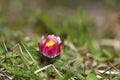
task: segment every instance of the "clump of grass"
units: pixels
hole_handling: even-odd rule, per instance
[[[119,79],[119,74],[110,74],[114,72],[112,71],[117,69],[114,69],[118,67],[119,66],[112,65],[112,67],[107,70],[108,71],[110,70],[109,74],[106,74],[106,71],[107,66],[104,66],[104,69],[101,69],[105,72],[100,73],[99,69],[102,67],[98,67],[103,64],[99,59],[94,58],[94,56],[88,52],[90,50],[86,51],[87,47],[84,47],[82,51],[76,48],[78,50],[71,49],[71,46],[69,45],[63,44],[64,49],[63,47],[62,49],[60,58],[56,60],[57,61],[52,64],[48,65],[47,64],[43,66],[44,65],[38,64],[42,62],[39,58],[41,58],[40,55],[39,51],[36,50],[37,46],[36,45],[37,42],[35,42],[31,39],[30,41],[26,41],[25,42],[24,37],[20,40],[16,42],[19,42],[9,49],[8,48],[8,43],[6,44],[5,40],[3,34],[1,43],[3,47],[0,49],[2,53],[1,55],[0,53],[0,59],[1,75],[1,79],[32,79],[36,80],[45,79],[51,79],[66,80],[70,79],[85,80],[91,80],[106,79],[108,78],[116,80]],[[28,48],[27,44],[31,43],[33,44],[29,47]],[[75,46],[74,43],[72,46],[76,47]],[[33,49],[34,49],[34,51],[30,50]],[[119,72],[118,70],[117,72]],[[69,44],[69,41],[68,42]]]

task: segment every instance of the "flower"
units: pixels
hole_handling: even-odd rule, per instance
[[[45,39],[43,36],[41,42],[38,43],[38,46],[41,53],[45,56],[49,58],[53,58],[59,55],[60,55],[60,46],[61,42],[60,37],[59,37],[52,35],[48,35]]]

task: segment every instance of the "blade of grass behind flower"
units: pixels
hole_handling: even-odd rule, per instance
[[[42,13],[39,13],[39,18],[44,24],[46,28],[50,31],[52,31],[52,33],[57,34],[59,34],[59,30],[52,22],[44,12],[40,12]]]
[[[75,36],[74,31],[75,31],[72,27],[71,29],[70,22],[71,21],[64,21],[63,26],[64,30],[67,34],[68,35],[69,35],[72,40]]]
[[[82,24],[86,21],[84,21],[84,16],[82,11],[78,9],[77,14],[77,21],[78,27],[79,33],[78,31],[80,41],[80,45],[83,46],[85,44],[86,40],[86,36],[84,30],[85,32],[84,28],[85,30],[85,26]]]

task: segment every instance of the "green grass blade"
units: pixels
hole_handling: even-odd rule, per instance
[[[37,64],[35,60],[32,56],[31,54],[22,42],[21,43],[23,47],[26,51],[34,63],[34,65],[35,63],[38,69],[40,68]]]
[[[30,65],[29,67],[28,61],[25,57],[22,49],[19,43],[15,46],[14,45],[13,51],[15,47],[16,49],[17,45],[20,51],[19,56],[20,54],[21,58],[26,66],[27,66],[28,70],[30,70]]]
[[[68,71],[65,75],[63,79],[61,80],[66,80],[70,79],[73,74],[71,71]]]
[[[59,34],[59,31],[57,30],[59,30],[52,22],[44,12],[41,12],[39,15],[39,19],[43,22],[46,28],[50,31],[55,34]]]
[[[5,42],[3,36],[1,32],[2,44],[2,46],[5,51],[5,60],[7,57],[8,50]]]

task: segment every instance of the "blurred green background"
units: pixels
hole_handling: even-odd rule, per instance
[[[82,28],[86,28],[85,31],[89,27],[89,29],[93,30],[89,33],[91,34],[91,32],[95,34],[95,36],[99,37],[103,37],[118,38],[120,37],[119,34],[119,4],[120,4],[119,0],[100,0],[102,1],[96,0],[87,0],[89,1],[81,0],[65,0],[67,1],[61,0],[62,1],[56,0],[50,0],[52,1],[46,0],[19,0],[13,1],[15,0],[0,0],[0,30],[3,30],[4,28],[8,28],[12,30],[16,30],[18,31],[25,32],[25,34],[36,33],[39,35],[47,33],[62,34],[66,34],[72,36],[71,34],[75,35],[76,37],[76,34],[80,34],[78,33],[82,31],[75,31],[79,29],[75,29],[80,27],[77,26],[82,26]],[[68,33],[69,29],[75,30],[73,31]],[[67,25],[70,28],[68,29],[67,30]]]
[[[119,63],[120,59],[120,1],[118,0],[0,0],[0,32],[2,33],[2,37],[0,37],[1,44],[2,44],[6,43],[8,50],[17,43],[18,38],[19,39],[23,41],[25,45],[29,46],[28,49],[31,53],[35,53],[31,50],[36,50],[37,46],[38,41],[39,42],[42,35],[46,35],[53,34],[61,37],[62,41],[62,53],[64,53],[60,59],[63,63],[61,62],[60,66],[67,67],[63,65],[67,63],[72,59],[78,57],[78,55],[82,56],[81,59],[81,63],[84,62],[84,58],[86,58],[87,53],[88,54],[92,55],[93,60],[90,58],[91,63],[92,65],[92,60],[97,62],[97,67],[99,63],[100,64],[106,64],[106,68],[108,63],[106,62],[111,62],[113,65],[117,63]],[[80,62],[75,62],[74,66],[77,71],[76,66],[77,65],[78,66]],[[5,51],[1,48],[0,47],[0,52],[4,52]],[[59,68],[58,62],[55,66]],[[88,65],[89,70],[92,70],[91,69],[90,65]],[[1,38],[4,37],[5,43]],[[34,69],[30,71],[32,72],[36,69]],[[69,72],[69,69],[65,69],[67,71]],[[22,74],[16,74],[20,76]],[[85,61],[89,61],[89,58],[88,60]],[[14,74],[14,69],[13,72]]]

